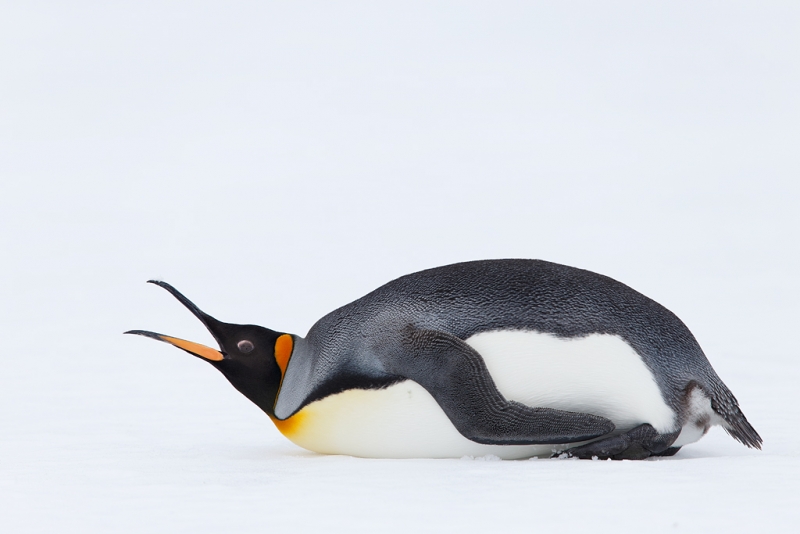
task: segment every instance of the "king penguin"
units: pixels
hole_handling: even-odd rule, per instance
[[[380,458],[438,458],[492,455],[505,459],[559,455],[587,459],[638,459],[675,454],[683,445],[697,441],[714,425],[721,425],[732,437],[748,447],[760,449],[762,439],[746,419],[732,393],[718,377],[689,329],[669,310],[620,282],[592,272],[539,260],[508,259],[465,262],[426,270],[399,278],[321,318],[304,337],[256,326],[224,323],[205,313],[168,283],[151,281],[170,292],[203,323],[218,343],[219,350],[182,339],[142,330],[127,331],[166,342],[212,364],[243,394],[268,415],[282,434],[298,445],[314,452]]]

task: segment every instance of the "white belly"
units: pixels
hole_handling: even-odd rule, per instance
[[[643,423],[649,423],[662,433],[675,429],[675,414],[664,402],[652,375],[632,348],[618,336],[596,334],[580,338],[564,339],[547,334],[521,331],[497,331],[478,334],[466,340],[483,358],[499,390],[506,398],[534,407],[545,407],[596,414],[612,419],[619,430],[626,430]],[[316,452],[371,457],[398,458],[421,457],[432,458],[495,455],[505,460],[550,454],[566,446],[542,445],[518,446],[481,445],[464,438],[455,428],[429,393],[411,380],[380,390],[349,390],[312,403],[285,422],[277,422],[279,429],[296,444]]]

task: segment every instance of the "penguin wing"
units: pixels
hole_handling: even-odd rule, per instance
[[[577,442],[595,438],[613,432],[615,424],[606,418],[593,415],[546,408],[533,408],[504,398],[495,385],[482,357],[461,339],[441,331],[410,328],[404,332],[401,350],[392,354],[386,364],[393,374],[405,377],[418,383],[431,394],[460,433],[467,438],[478,443],[507,445],[554,444]]]

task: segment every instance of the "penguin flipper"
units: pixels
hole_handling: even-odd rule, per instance
[[[409,328],[404,336],[403,351],[387,364],[393,373],[417,382],[431,394],[460,433],[467,438],[478,443],[507,445],[558,444],[582,441],[598,437],[612,432],[616,426],[609,419],[594,415],[544,408],[533,408],[514,401],[507,401],[498,390],[480,354],[460,339],[444,332]]]

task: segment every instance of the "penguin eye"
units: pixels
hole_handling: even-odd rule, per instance
[[[251,341],[247,340],[243,340],[239,342],[238,342],[237,346],[239,350],[243,353],[247,354],[254,350],[254,345]]]

